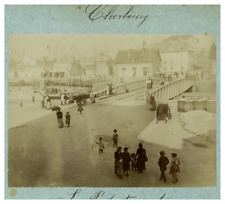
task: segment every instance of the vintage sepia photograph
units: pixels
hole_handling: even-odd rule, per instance
[[[8,177],[8,187],[212,187],[217,186],[217,123],[216,76],[216,34],[191,34],[9,34],[8,39]]]

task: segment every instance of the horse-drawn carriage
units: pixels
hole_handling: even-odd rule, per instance
[[[91,88],[83,87],[78,87],[74,88],[66,87],[67,90],[65,90],[64,86],[63,88],[53,87],[50,87],[46,88],[46,95],[52,100],[58,100],[62,99],[62,95],[64,97],[65,101],[69,100],[69,103],[73,103],[76,101],[77,103],[82,102],[80,103],[86,104],[88,98],[90,98],[89,94],[91,90],[89,89]]]
[[[172,118],[169,105],[168,104],[164,104],[160,103],[161,104],[158,104],[156,111],[156,116],[157,124],[159,120],[164,120],[165,122],[165,123],[170,119]]]
[[[87,103],[87,99],[89,98],[89,93],[80,93],[82,94],[78,94],[72,95],[71,100],[71,102],[74,101],[72,102],[76,101],[78,103],[82,103],[83,105]]]

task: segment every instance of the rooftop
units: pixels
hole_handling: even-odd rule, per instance
[[[121,64],[138,63],[150,63],[158,61],[160,57],[159,52],[158,50],[140,49],[139,50],[135,49],[131,49],[129,50],[119,50],[117,53],[115,60],[115,64]]]

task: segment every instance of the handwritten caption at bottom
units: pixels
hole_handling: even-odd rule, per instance
[[[99,191],[98,191],[93,194],[92,194],[85,199],[89,199],[93,200],[102,199],[142,199],[137,197],[139,196],[137,196],[129,194],[123,198],[118,198],[116,195],[116,194],[107,195],[105,191],[101,190]],[[70,199],[72,200],[73,199],[79,199],[79,195],[83,194],[82,193],[82,192],[81,188],[78,188],[73,194],[69,194],[71,195]],[[158,199],[164,199],[166,195],[166,193],[165,193],[161,195]]]

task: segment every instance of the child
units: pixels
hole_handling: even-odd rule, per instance
[[[71,117],[69,113],[68,111],[65,117],[66,117],[66,122],[64,123],[68,124],[68,128],[70,124],[70,121]]]
[[[137,162],[136,155],[137,154],[133,153],[131,155],[131,162],[132,170],[137,170]]]
[[[103,154],[104,145],[102,141],[102,137],[100,137],[99,140],[98,144],[99,146],[99,154]]]
[[[170,154],[172,155],[172,158],[170,170],[170,174],[172,175],[173,183],[177,183],[178,182],[177,173],[180,172],[180,168],[179,165],[180,167],[180,162],[178,158],[177,159],[177,154],[175,153]]]
[[[113,133],[114,131],[113,136],[113,146],[117,147],[118,139],[117,129],[114,129]]]

